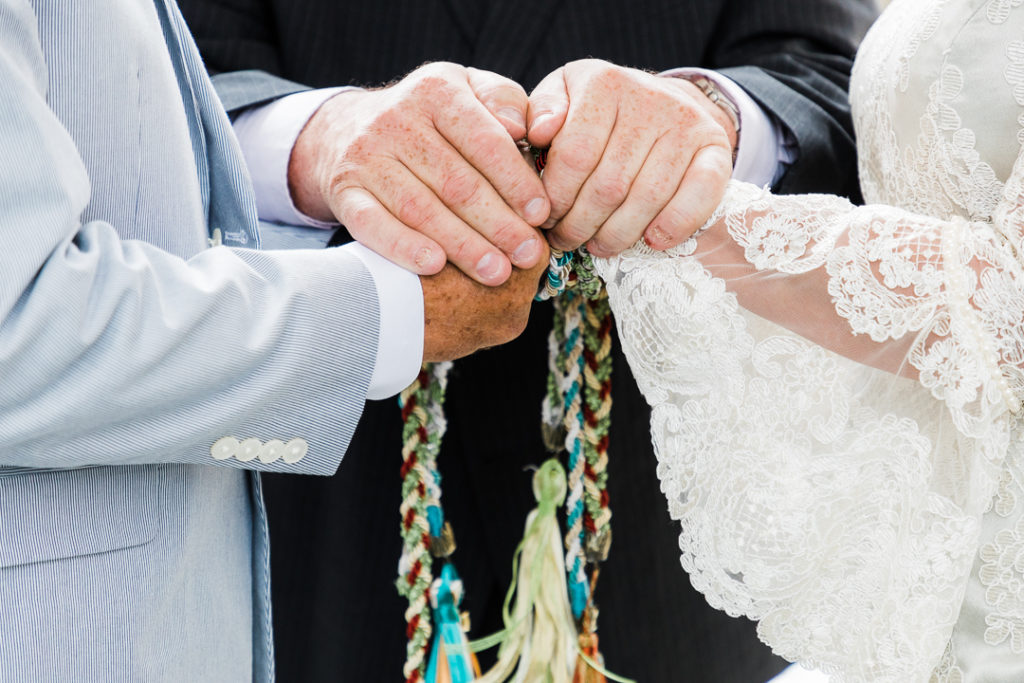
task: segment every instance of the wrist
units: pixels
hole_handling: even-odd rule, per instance
[[[735,165],[738,152],[741,126],[741,116],[737,106],[718,86],[715,82],[699,73],[694,74],[670,75],[670,77],[677,78],[691,86],[700,93],[694,95],[700,98],[706,104],[705,108],[715,121],[722,127],[726,134],[731,148],[733,164]]]
[[[349,119],[345,113],[350,105],[365,91],[358,89],[348,89],[337,93],[323,102],[310,117],[297,136],[288,161],[287,178],[288,190],[295,208],[303,214],[318,221],[336,221],[327,201],[327,188],[321,179],[328,176],[323,172],[325,161],[321,155],[332,147],[324,143],[349,128],[343,123]]]

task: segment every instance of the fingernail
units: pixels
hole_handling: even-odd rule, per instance
[[[484,280],[492,280],[498,276],[501,267],[501,263],[498,257],[492,253],[487,253],[480,259],[476,265],[476,271],[479,277]]]
[[[526,264],[531,264],[535,263],[539,248],[539,241],[535,238],[530,238],[518,246],[514,251],[512,255],[512,261],[514,265],[519,266]]]
[[[538,224],[547,217],[548,211],[544,198],[539,197],[531,200],[526,205],[524,210],[525,216],[525,220],[532,225]]]
[[[512,107],[501,108],[497,113],[497,115],[509,122],[525,129],[526,125],[524,114],[521,110]]]
[[[645,234],[645,240],[649,246],[656,249],[658,248],[662,248],[670,241],[670,236],[658,227],[650,227]]]
[[[558,220],[554,218],[548,218],[540,227],[545,230],[550,230],[554,228],[558,224]]]
[[[417,252],[414,261],[417,268],[424,268],[429,265],[432,260],[432,249],[424,247]]]

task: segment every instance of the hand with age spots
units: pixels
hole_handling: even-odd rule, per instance
[[[327,100],[311,118],[295,142],[288,170],[289,186],[297,208],[315,219],[340,221],[355,239],[400,265],[420,275],[437,274],[448,260],[481,284],[496,286],[508,280],[513,266],[529,269],[541,262],[547,248],[534,228],[547,220],[550,202],[533,167],[524,161],[515,141],[524,138],[527,95],[519,85],[493,73],[446,63],[433,63],[420,68],[383,90],[346,90]]]
[[[728,115],[691,82],[678,78],[661,76],[592,59],[569,63],[548,75],[531,93],[527,118],[529,142],[536,147],[550,147],[542,181],[551,202],[550,217],[545,224],[552,247],[571,250],[585,243],[595,256],[611,256],[634,244],[642,235],[650,247],[661,250],[679,244],[700,228],[720,201],[731,172],[737,133]]]
[[[514,268],[508,280],[501,285],[492,287],[479,284],[451,265],[446,265],[438,274],[420,277],[424,299],[424,361],[451,360],[468,355],[480,349],[505,343],[520,335],[526,327],[532,302],[546,268],[548,252],[546,243],[538,232],[533,230],[542,248],[541,257],[531,269]]]

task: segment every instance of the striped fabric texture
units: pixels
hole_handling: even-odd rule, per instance
[[[357,259],[335,250],[261,252],[251,186],[228,121],[182,20],[171,0],[4,0],[0,10],[0,370],[0,681],[267,681],[273,678],[266,525],[257,470],[327,475],[335,472],[361,413],[377,347],[377,295],[372,279]],[[226,436],[242,442],[233,457],[215,459],[210,447]],[[209,247],[214,234],[225,246]]]

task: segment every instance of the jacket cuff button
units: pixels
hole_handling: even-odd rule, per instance
[[[274,462],[283,456],[285,452],[285,445],[281,440],[273,439],[267,441],[260,450],[258,457],[262,463],[267,464]]]
[[[248,462],[256,458],[260,451],[262,445],[259,439],[253,438],[248,438],[241,442],[238,447],[236,454],[236,460],[243,462]]]
[[[308,444],[304,439],[296,438],[285,444],[284,451],[282,458],[285,463],[293,464],[301,460],[306,454],[308,450]]]
[[[219,439],[211,446],[210,451],[212,457],[216,460],[225,460],[231,458],[237,451],[239,447],[239,441],[231,436],[226,436]]]

